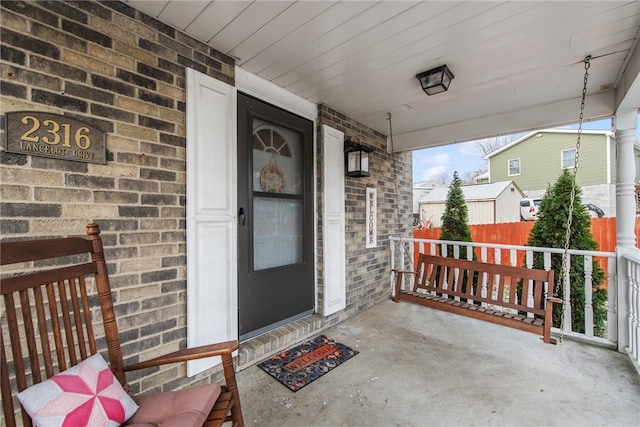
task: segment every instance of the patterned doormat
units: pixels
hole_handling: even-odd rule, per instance
[[[258,366],[288,388],[295,392],[332,370],[358,353],[358,352],[345,345],[321,335],[311,340],[280,353],[265,361],[261,362]]]

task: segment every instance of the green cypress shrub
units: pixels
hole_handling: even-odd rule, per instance
[[[468,208],[464,199],[464,195],[461,186],[461,181],[456,171],[449,189],[445,206],[445,210],[441,218],[442,223],[440,235],[440,240],[458,241],[465,242],[472,242],[471,233],[468,223]],[[469,285],[475,288],[477,281],[477,273],[472,277],[467,277],[468,272],[464,272],[463,276],[459,278],[461,289],[464,293]],[[463,246],[460,249],[459,258],[463,259],[467,259],[467,248]],[[447,245],[447,256],[453,258],[454,254],[453,245]],[[438,271],[436,277],[439,277],[440,272]],[[475,253],[472,258],[475,259]]]
[[[553,186],[548,188],[545,196],[541,201],[538,219],[532,229],[527,242],[528,246],[556,248],[564,248],[568,223],[571,189],[574,184],[573,176],[566,168]],[[572,256],[569,274],[572,326],[572,330],[576,332],[585,333],[585,297],[584,258]],[[590,231],[590,224],[591,218],[582,204],[581,198],[582,194],[580,187],[576,187],[569,245],[569,249],[588,250],[597,250],[597,244]],[[602,337],[606,334],[607,304],[607,294],[606,289],[601,288],[605,278],[604,271],[594,259],[592,277],[592,292],[594,327],[594,335]],[[556,283],[549,285],[549,292],[560,298],[564,295],[562,280],[562,254],[552,254],[551,261]],[[562,304],[554,304],[553,317],[553,323],[554,327],[560,327],[562,316]],[[534,255],[534,268],[544,268],[543,256],[540,252]]]
[[[441,218],[442,223],[440,237],[441,240],[472,242],[471,233],[468,223],[468,208],[466,204],[461,186],[461,181],[456,170],[454,173],[453,180],[449,188],[444,212]],[[461,246],[460,253],[460,258],[466,258],[466,248]],[[453,247],[449,245],[447,249],[447,256],[453,257]]]

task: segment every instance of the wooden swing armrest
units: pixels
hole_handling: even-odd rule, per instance
[[[172,363],[176,363],[216,356],[228,357],[230,360],[232,352],[239,348],[239,344],[237,340],[230,341],[207,345],[181,350],[141,362],[125,366],[124,369],[125,372],[168,364]]]
[[[548,344],[551,343],[555,344],[555,338],[553,341],[551,338],[551,328],[553,321],[553,304],[558,303],[562,304],[562,299],[556,297],[548,296],[546,299],[546,306],[544,322],[543,331],[543,342]]]
[[[419,273],[415,271],[392,269],[392,270],[396,275],[395,291],[395,295],[393,299],[394,302],[399,302],[399,296],[401,288],[402,278],[404,274],[412,274],[416,276],[417,277]]]

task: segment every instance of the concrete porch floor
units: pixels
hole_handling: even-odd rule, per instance
[[[627,356],[609,349],[565,339],[561,345],[545,345],[536,335],[404,302],[397,304],[387,301],[345,321],[320,332],[359,351],[359,354],[296,393],[292,392],[254,365],[240,371],[237,376],[246,426],[484,426],[640,426],[640,377]]]

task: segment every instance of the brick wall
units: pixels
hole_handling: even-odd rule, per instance
[[[185,66],[234,85],[234,60],[119,2],[27,2],[1,1],[0,5],[2,62],[0,71],[1,111],[45,111],[69,116],[93,125],[106,133],[107,165],[91,164],[0,152],[0,231],[3,239],[47,236],[82,235],[86,224],[93,221],[101,224],[125,358],[130,361],[149,357],[186,346],[185,121]],[[386,152],[386,137],[322,105],[317,125],[328,124],[376,149],[371,155],[371,178],[345,179],[347,227],[347,309],[326,319],[327,326],[389,298],[389,235],[411,235],[411,153],[391,155]],[[209,372],[189,380],[184,364],[135,374],[129,377],[134,392],[178,388],[191,383],[207,381],[218,375]],[[365,250],[365,189],[368,185],[378,190],[378,247]],[[322,241],[318,243],[318,282],[322,285]],[[322,182],[317,183],[317,197],[321,213]],[[322,146],[319,142],[317,159],[320,178]],[[322,217],[318,220],[316,234],[321,239]]]
[[[369,157],[370,177],[353,178],[345,177],[346,243],[347,306],[345,310],[337,314],[337,318],[342,320],[389,298],[390,292],[389,283],[390,236],[412,237],[412,153],[391,154],[387,152],[387,140],[386,136],[351,119],[325,105],[319,105],[318,132],[323,124],[344,132],[345,137],[351,137],[374,150]],[[366,227],[366,187],[377,188],[377,246],[369,249],[365,248]],[[323,244],[320,224],[318,230],[318,257],[317,272],[319,289],[322,290],[322,252]],[[317,202],[319,215],[321,215],[323,190],[322,175],[322,163],[318,162]],[[322,144],[319,136],[318,141],[317,158],[322,160]],[[318,223],[322,223],[321,216]]]
[[[45,111],[69,116],[88,123],[106,132],[107,165],[100,165],[0,152],[1,208],[0,230],[3,239],[30,236],[81,235],[89,221],[99,223],[104,241],[125,357],[146,358],[186,346],[185,119],[185,67],[189,67],[234,85],[234,60],[119,2],[24,2],[2,1],[0,5],[2,53],[1,83],[2,111]],[[182,363],[162,370],[148,370],[130,377],[134,391],[146,391],[164,385],[168,390],[195,380],[185,378],[186,367]],[[208,380],[197,376],[195,381]]]

